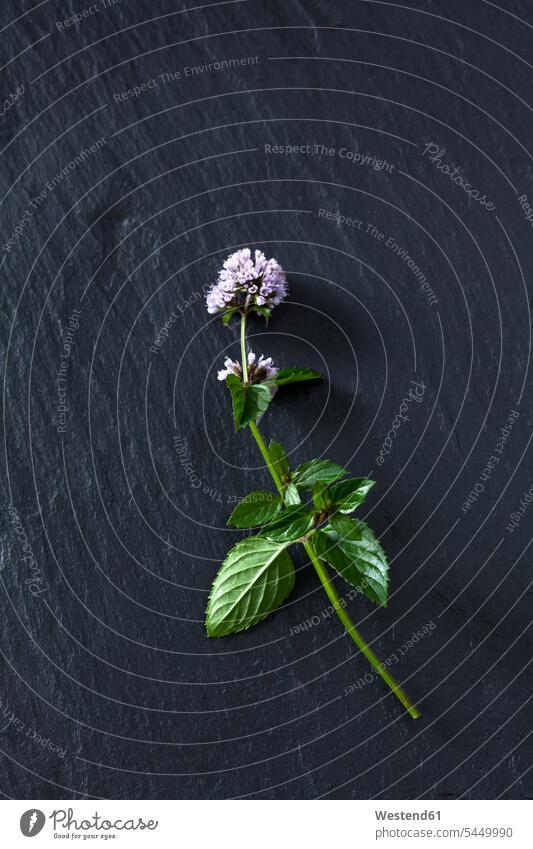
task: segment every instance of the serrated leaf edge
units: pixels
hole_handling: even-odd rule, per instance
[[[231,632],[218,635],[209,633],[208,622],[217,578],[221,571],[224,567],[229,556],[236,549],[247,544],[252,539],[257,539],[260,537],[248,537],[237,544],[227,553],[213,581],[208,599],[206,610],[206,630],[209,637],[220,637],[228,636]],[[278,543],[278,547],[276,552],[263,566],[258,569],[257,574],[251,583],[245,585],[248,587],[252,586],[259,576],[265,572],[269,567],[292,543],[290,542]],[[275,608],[266,612],[262,617],[252,624],[246,625],[242,628],[236,628],[235,632],[246,630],[266,618]],[[244,596],[244,591],[232,605],[230,610],[234,609]],[[276,542],[266,538],[260,538],[267,543],[274,544]],[[293,580],[290,592],[294,586],[294,565],[293,568]]]

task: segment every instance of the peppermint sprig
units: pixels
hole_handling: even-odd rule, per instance
[[[221,637],[248,629],[260,622],[282,605],[295,587],[295,568],[288,548],[298,544],[303,546],[339,618],[350,637],[414,719],[421,714],[365,641],[351,620],[334,587],[325,565],[377,605],[387,605],[389,580],[387,558],[379,542],[367,524],[352,515],[364,501],[374,482],[364,477],[350,477],[348,470],[326,458],[311,459],[291,470],[285,449],[274,439],[267,446],[256,424],[273,401],[276,386],[321,379],[321,375],[312,369],[297,367],[277,369],[271,359],[248,352],[246,337],[247,316],[252,311],[269,319],[273,310],[287,295],[285,273],[275,259],[267,260],[262,252],[245,249],[229,256],[207,296],[208,312],[219,315],[227,326],[234,317],[240,317],[241,363],[227,359],[217,377],[225,382],[231,396],[235,429],[250,428],[277,490],[257,490],[250,493],[235,507],[228,520],[228,526],[255,532],[236,544],[227,554],[213,582],[206,613],[207,636]]]

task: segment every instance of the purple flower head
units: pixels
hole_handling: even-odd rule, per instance
[[[273,258],[267,260],[263,252],[255,250],[253,257],[250,248],[244,248],[230,255],[225,261],[216,282],[212,285],[207,294],[206,299],[208,313],[213,314],[222,313],[234,309],[261,307],[270,310],[281,303],[288,293],[285,273],[277,261]]]
[[[248,375],[250,383],[261,383],[275,376],[278,370],[273,364],[272,357],[265,358],[261,354],[258,359],[251,350],[248,354]],[[224,362],[224,369],[219,370],[217,377],[221,381],[225,380],[231,373],[236,376],[242,381],[243,376],[241,363],[237,361],[232,361],[228,356]]]

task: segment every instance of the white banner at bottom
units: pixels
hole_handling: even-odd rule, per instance
[[[182,800],[56,801],[3,801],[0,809],[2,845],[7,847],[28,846],[42,847],[68,845],[115,846],[119,849],[130,847],[214,847],[220,849],[284,849],[291,847],[328,847],[341,846],[345,849],[366,849],[371,846],[399,849],[418,847],[487,847],[511,849],[533,849],[533,801],[437,801],[425,802],[393,801],[371,802],[356,800],[334,801],[186,801]]]

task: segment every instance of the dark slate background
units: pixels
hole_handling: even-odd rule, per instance
[[[518,200],[525,193],[532,204],[531,4],[517,0],[390,3],[358,0],[237,0],[188,11],[180,0],[108,0],[77,24],[57,26],[91,4],[4,0],[2,6],[1,233],[4,436],[2,453],[0,749],[2,794],[17,798],[531,798],[531,460],[530,303],[533,233]],[[364,679],[369,669],[329,610],[314,571],[297,555],[297,588],[283,609],[248,633],[208,642],[202,624],[209,585],[227,548],[240,537],[224,525],[234,499],[268,482],[249,434],[232,432],[228,400],[215,375],[225,353],[237,353],[237,330],[223,328],[205,312],[202,293],[229,251],[241,245],[259,246],[287,268],[291,295],[269,325],[252,323],[253,347],[283,364],[310,365],[329,375],[323,385],[280,391],[261,427],[288,446],[296,463],[323,454],[378,480],[364,512],[391,556],[392,596],[387,610],[355,598],[348,610],[423,711],[414,723],[380,682]],[[441,157],[496,206],[492,211],[480,206],[423,154],[429,142],[445,150]],[[81,310],[67,362],[65,433],[58,433],[58,372],[72,310]],[[413,380],[425,386],[421,403],[412,402],[382,467],[375,460]],[[385,244],[391,236],[426,275],[437,300],[430,303],[408,265]],[[264,153],[267,145],[325,145],[333,155]],[[213,68],[187,77],[184,68],[240,57],[259,57],[235,69]],[[341,148],[389,161],[382,171],[339,156]],[[321,207],[362,221],[359,228],[322,219]],[[519,414],[499,455],[494,450],[512,410]],[[72,168],[68,163],[100,139],[97,149]],[[139,94],[119,101],[120,92],[145,84]],[[154,342],[174,312],[163,345]],[[7,242],[26,214],[15,247]]]

